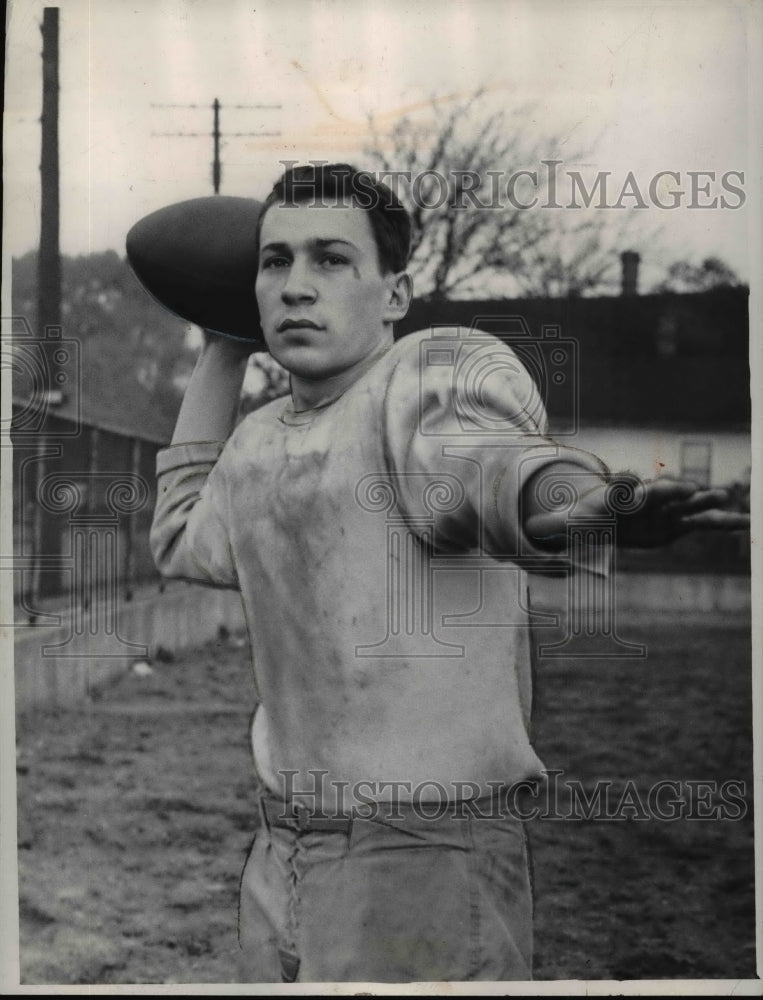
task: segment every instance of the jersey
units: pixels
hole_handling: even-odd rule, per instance
[[[253,726],[254,764],[269,790],[329,806],[395,798],[403,801],[466,798],[543,773],[530,739],[531,672],[526,569],[561,562],[533,545],[522,527],[523,491],[530,477],[561,457],[597,474],[606,471],[595,456],[559,445],[547,436],[547,418],[537,388],[513,351],[495,338],[475,330],[447,329],[412,334],[397,342],[336,399],[310,410],[298,411],[281,398],[244,417],[227,442],[191,442],[168,447],[158,455],[158,498],[151,538],[155,558],[161,573],[239,589],[250,639],[259,704]]]

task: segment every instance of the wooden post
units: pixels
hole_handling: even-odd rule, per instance
[[[125,600],[130,601],[133,597],[133,590],[135,579],[135,550],[136,526],[138,511],[133,509],[128,515],[126,535],[126,546],[124,570],[124,594]],[[140,476],[141,458],[141,440],[136,438],[132,440],[131,469],[132,474],[136,479]]]
[[[37,337],[44,341],[51,328],[57,328],[60,336],[61,312],[61,264],[59,246],[59,152],[58,148],[59,74],[58,40],[59,34],[59,8],[46,6],[43,12],[42,35],[43,43],[42,60],[43,82],[41,128],[41,223],[38,262],[38,298]],[[61,534],[58,519],[42,509],[38,497],[35,531],[36,556],[48,558],[61,555]],[[40,405],[48,409],[52,390],[57,389],[58,366],[55,359],[55,351],[46,351],[46,380]],[[55,573],[42,573],[38,566],[34,572],[34,597],[56,593],[60,588],[60,580]],[[40,450],[44,452],[46,440],[51,432],[48,413],[40,429]],[[45,470],[45,463],[41,458],[39,470],[40,482]]]
[[[61,326],[61,266],[59,246],[59,171],[58,126],[59,105],[58,8],[48,7],[44,9],[42,29],[43,43],[43,87],[41,151],[41,223],[38,265],[38,329],[41,336],[49,326]],[[48,388],[55,388],[52,380]]]
[[[219,119],[220,105],[219,99],[215,98],[213,102],[213,163],[212,168],[214,193],[219,194],[221,179],[220,146],[220,123]]]

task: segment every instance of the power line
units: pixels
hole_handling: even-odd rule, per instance
[[[213,114],[213,127],[211,133],[199,132],[152,132],[152,136],[169,137],[186,137],[195,138],[211,136],[213,140],[212,182],[215,194],[219,193],[221,181],[222,167],[220,156],[220,148],[223,135],[220,129],[220,113],[222,106],[216,97],[211,106]],[[260,110],[275,111],[283,109],[281,104],[256,104],[248,105],[238,104],[225,107],[237,110]],[[276,137],[281,135],[281,131],[260,131],[258,132],[237,132],[225,133],[226,137],[234,138],[247,137]],[[208,110],[209,106],[194,104],[170,104],[152,103],[150,107],[157,108]]]
[[[226,105],[226,108],[233,109],[247,109],[270,110],[282,110],[282,105],[278,104],[259,104],[247,105],[237,104],[235,105]],[[151,108],[192,109],[207,109],[210,105],[185,104],[151,103]]]

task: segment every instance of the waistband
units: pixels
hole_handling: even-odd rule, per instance
[[[259,805],[262,822],[267,827],[280,827],[305,832],[316,831],[344,833],[349,834],[352,828],[353,816],[327,814],[311,810],[306,805],[282,799],[264,790],[259,794]]]
[[[259,806],[262,823],[267,827],[277,827],[303,832],[317,831],[349,834],[356,822],[382,822],[393,826],[398,824],[431,828],[439,823],[454,820],[512,818],[520,823],[524,818],[520,811],[507,809],[505,799],[495,794],[479,798],[439,803],[378,803],[358,808],[351,814],[326,813],[312,809],[302,803],[283,799],[263,787],[259,790]],[[514,806],[537,793],[537,783],[526,782],[519,799],[514,795]]]

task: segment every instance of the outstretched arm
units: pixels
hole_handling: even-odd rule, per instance
[[[723,489],[700,489],[693,483],[663,477],[650,482],[638,482],[631,474],[614,475],[608,480],[584,471],[572,463],[558,462],[545,467],[528,481],[523,492],[523,517],[526,535],[539,547],[557,550],[565,546],[567,521],[570,515],[588,517],[609,517],[616,513],[616,543],[623,547],[655,547],[668,544],[690,531],[711,529],[736,530],[749,528],[749,514],[721,509],[729,497]],[[619,485],[633,495],[633,502],[624,505],[621,511],[608,499],[615,495]],[[569,486],[579,499],[572,506]]]

